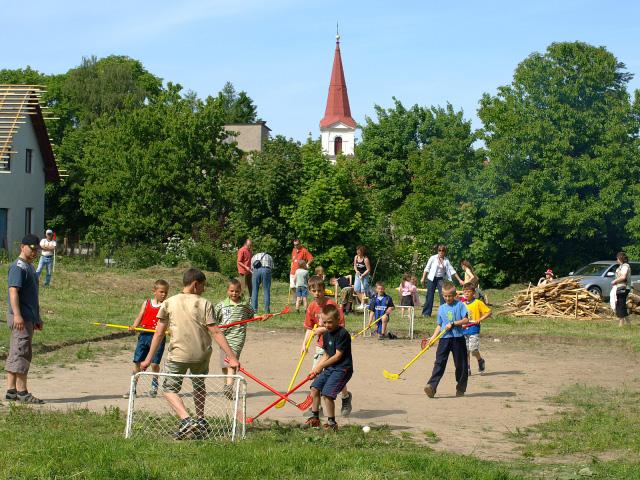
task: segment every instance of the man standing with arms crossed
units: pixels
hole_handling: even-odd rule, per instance
[[[8,275],[8,286],[9,294],[7,323],[11,330],[9,352],[6,362],[5,369],[7,373],[7,391],[5,396],[6,400],[17,401],[27,404],[42,404],[45,403],[28,392],[27,378],[32,358],[32,341],[34,330],[43,330],[43,325],[39,310],[38,287],[38,280],[33,263],[37,256],[39,245],[39,237],[29,234],[22,239],[19,257],[10,265]]]
[[[247,237],[242,247],[238,250],[237,257],[237,269],[242,287],[244,291],[248,292],[248,298],[250,299],[252,295],[252,272],[251,259],[253,255],[251,250],[252,246],[252,240]]]

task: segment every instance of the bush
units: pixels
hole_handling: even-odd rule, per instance
[[[216,253],[214,246],[206,243],[198,242],[199,243],[194,242],[186,251],[187,257],[192,266],[198,268],[209,271],[220,271],[220,263]]]
[[[114,252],[113,257],[116,261],[116,266],[125,268],[136,269],[141,269],[150,267],[156,265],[161,264],[163,260],[163,254],[155,247],[143,244],[138,244],[136,245],[128,245],[120,247]]]

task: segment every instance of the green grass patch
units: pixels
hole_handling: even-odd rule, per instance
[[[567,408],[549,421],[526,430],[522,435],[526,443],[524,450],[525,455],[532,456],[611,453],[627,457],[640,458],[640,392],[628,390],[609,390],[601,387],[574,385],[553,399],[557,404]]]
[[[318,431],[303,431],[296,427],[276,424],[251,430],[246,440],[233,444],[227,442],[195,441],[180,442],[158,438],[131,441],[123,438],[124,421],[121,411],[113,410],[98,414],[83,410],[60,413],[13,407],[0,418],[0,470],[5,478],[20,479],[62,478],[95,479],[127,478],[132,479],[197,478],[313,478],[378,479],[397,478],[502,479],[519,478],[502,465],[466,456],[438,453],[408,440],[391,435],[388,428],[376,428],[366,435],[356,426],[344,428],[335,434]]]

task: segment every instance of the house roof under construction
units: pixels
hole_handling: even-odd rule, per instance
[[[16,85],[0,84],[0,162],[9,160],[11,154],[18,153],[12,150],[13,138],[20,128],[30,117],[44,163],[45,177],[46,181],[56,181],[60,179],[60,175],[55,160],[46,127],[42,108],[40,104],[40,98],[43,91],[42,87],[31,85]]]

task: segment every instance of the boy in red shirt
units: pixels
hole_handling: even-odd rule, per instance
[[[333,300],[325,296],[325,284],[322,278],[318,276],[313,276],[308,280],[309,291],[314,300],[308,306],[304,323],[304,327],[306,330],[302,345],[301,353],[304,351],[308,340],[311,335],[317,335],[318,339],[313,360],[313,367],[314,369],[323,357],[325,353],[323,346],[323,335],[327,330],[323,325],[321,316],[322,310],[326,305],[335,305],[339,312],[339,317],[338,326],[345,327],[344,316],[342,311]],[[342,397],[341,415],[346,417],[352,412],[352,395],[347,389],[346,385],[341,391]],[[314,333],[313,329],[317,325]]]
[[[168,296],[169,285],[167,281],[160,279],[155,282],[153,292],[153,299],[148,299],[144,302],[138,315],[133,324],[129,329],[142,328],[155,330],[158,322],[157,315],[161,304]],[[146,357],[148,353],[154,333],[150,332],[140,332],[133,359],[134,364],[133,373],[137,373],[141,371],[140,364]],[[158,373],[160,369],[160,364],[165,346],[164,339],[153,358],[150,366],[152,371]],[[149,394],[153,397],[157,396],[158,382],[158,377],[154,376],[152,380],[152,385]],[[123,398],[129,398],[129,391],[123,395]]]

